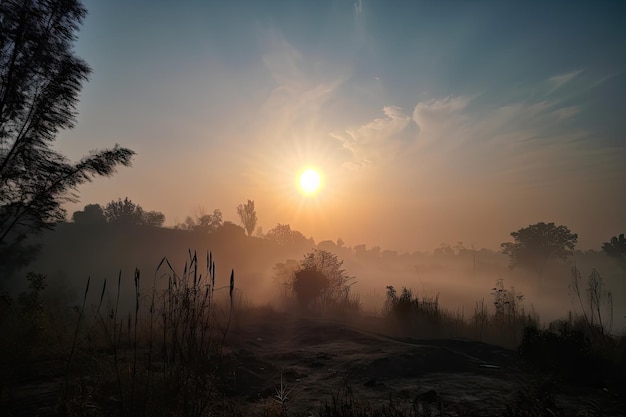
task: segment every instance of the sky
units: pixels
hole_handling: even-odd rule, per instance
[[[66,206],[70,214],[86,205],[127,197],[145,209],[163,211],[168,226],[183,222],[186,216],[221,209],[225,220],[238,221],[235,206],[254,199],[260,225],[265,232],[281,222],[319,241],[343,239],[348,246],[362,244],[403,251],[428,251],[444,243],[498,249],[512,231],[542,221],[563,224],[579,235],[579,249],[597,249],[612,236],[626,232],[626,23],[626,5],[621,2],[554,2],[347,0],[219,1],[85,0],[89,13],[78,35],[76,51],[94,70],[82,91],[76,127],[61,134],[56,147],[75,161],[92,150],[119,144],[137,151],[132,168],[121,168],[112,178],[100,178],[80,188],[80,202]],[[297,188],[297,175],[308,166],[318,169],[323,183],[319,192],[307,197]]]

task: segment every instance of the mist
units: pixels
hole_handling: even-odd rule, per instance
[[[340,260],[347,275],[355,279],[350,291],[359,298],[362,310],[368,314],[381,315],[385,305],[387,286],[411,289],[418,297],[437,297],[441,306],[470,321],[481,299],[490,309],[494,301],[492,292],[498,280],[502,280],[505,288],[512,288],[525,297],[521,303],[526,313],[536,314],[544,325],[573,313],[581,315],[580,301],[572,291],[572,267],[576,266],[585,279],[594,269],[599,272],[613,297],[613,332],[618,333],[624,330],[626,306],[626,285],[624,271],[616,260],[599,251],[575,251],[566,261],[552,260],[541,277],[521,267],[511,269],[509,257],[494,249],[465,247],[462,242],[438,245],[432,252],[402,252],[361,244],[353,247],[327,240],[316,243],[312,236],[292,245],[282,245],[270,237],[249,237],[242,228],[231,223],[210,233],[161,227],[121,226],[114,224],[86,225],[70,223],[59,224],[56,229],[33,241],[43,245],[35,261],[26,268],[15,273],[15,278],[29,271],[47,274],[51,287],[58,287],[75,296],[71,303],[77,303],[82,296],[87,278],[91,277],[91,285],[100,288],[106,278],[110,292],[121,275],[122,297],[128,310],[132,307],[134,292],[133,278],[136,268],[140,273],[143,294],[149,294],[154,285],[159,290],[166,290],[168,283],[163,277],[165,268],[156,269],[165,257],[179,276],[190,261],[190,252],[197,254],[200,266],[206,265],[205,258],[211,253],[216,264],[218,286],[226,286],[231,270],[235,272],[237,292],[247,304],[258,306],[269,305],[282,308],[285,296],[291,297],[290,276],[282,276],[276,266],[291,262],[297,266],[307,254],[316,249],[332,252]],[[95,304],[101,293],[93,289],[90,301]]]

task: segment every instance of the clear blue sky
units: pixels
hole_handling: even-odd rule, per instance
[[[235,206],[249,199],[255,200],[261,226],[266,231],[280,221],[318,240],[343,238],[349,246],[363,243],[404,250],[431,249],[444,242],[496,248],[512,231],[539,221],[563,223],[579,234],[580,247],[596,249],[611,236],[626,231],[626,118],[626,7],[623,2],[364,1],[138,1],[85,1],[89,12],[75,49],[95,71],[83,90],[77,128],[63,134],[57,146],[76,160],[91,149],[120,144],[138,151],[133,167],[81,188],[81,203],[67,207],[71,212],[89,203],[101,203],[127,196],[149,210],[161,210],[170,225],[203,210],[221,209],[226,219],[237,221]],[[323,188],[314,197],[304,197],[295,184],[298,173],[307,166],[315,166],[323,177]]]

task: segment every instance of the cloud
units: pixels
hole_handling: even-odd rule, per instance
[[[394,157],[397,152],[406,144],[406,139],[411,140],[414,135],[410,134],[412,120],[410,116],[404,113],[400,107],[392,106],[387,106],[382,109],[385,117],[377,118],[359,127],[347,129],[341,133],[331,133],[331,136],[340,141],[343,147],[351,152],[353,159],[346,164],[346,166],[357,167],[382,163]]]
[[[358,0],[354,2],[354,6],[356,14],[358,15],[362,13],[363,11],[363,9],[362,0]]]
[[[389,106],[383,109],[385,117],[377,118],[358,127],[346,130],[343,135],[334,135],[352,155],[349,166],[362,168],[373,167],[383,161],[386,174],[391,170],[398,171],[397,178],[419,178],[426,182],[431,181],[437,193],[447,184],[450,190],[457,190],[460,182],[472,187],[492,186],[503,190],[510,187],[543,187],[558,186],[575,187],[577,183],[599,182],[623,172],[617,161],[626,156],[626,149],[602,148],[592,141],[591,133],[576,127],[570,121],[583,110],[576,106],[562,107],[558,101],[511,102],[496,106],[474,105],[474,99],[466,96],[446,97],[418,102],[410,117],[397,107]]]
[[[570,82],[578,76],[584,71],[581,70],[577,70],[557,75],[547,79],[552,86],[551,92],[561,87]]]
[[[331,99],[343,80],[338,71],[332,70],[324,72],[318,69],[323,66],[320,62],[303,54],[284,38],[282,34],[274,30],[270,30],[264,35],[264,51],[262,58],[265,69],[273,81],[273,86],[261,109],[261,118],[267,124],[272,125],[266,127],[272,130],[274,134],[278,134],[307,121],[315,121],[322,106]]]

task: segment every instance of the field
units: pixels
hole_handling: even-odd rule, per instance
[[[405,288],[399,295],[388,288],[387,301],[377,316],[366,313],[353,304],[300,306],[293,302],[277,306],[252,306],[236,292],[233,274],[230,283],[216,283],[212,260],[203,275],[194,254],[180,276],[164,261],[160,266],[167,270],[167,289],[139,290],[140,273],[135,273],[135,308],[122,312],[119,305],[122,276],[96,289],[88,283],[82,302],[70,310],[43,304],[44,283],[42,276],[30,275],[31,288],[3,310],[3,370],[1,401],[9,416],[130,416],[141,415],[212,416],[531,416],[558,415],[623,416],[624,339],[587,330],[583,320],[571,317],[550,330],[537,329],[532,316],[508,306],[498,312],[477,303],[473,318],[465,319],[440,307],[436,298],[418,298]],[[100,296],[92,306],[87,301],[90,292]],[[544,356],[555,366],[546,369]]]

